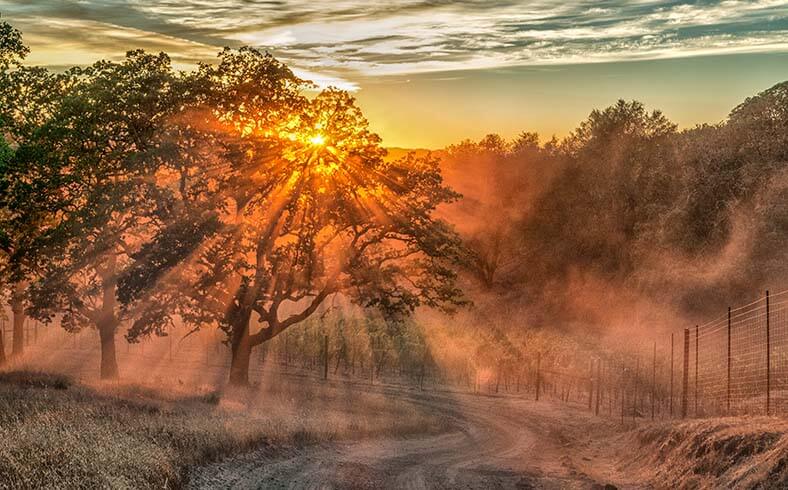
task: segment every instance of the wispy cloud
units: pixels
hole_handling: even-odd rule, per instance
[[[362,0],[339,0],[319,3],[312,0],[167,0],[128,3],[118,0],[54,0],[50,1],[0,0],[0,10],[8,20],[20,26],[39,53],[35,60],[55,63],[58,57],[73,64],[88,55],[116,56],[131,47],[168,50],[180,64],[209,59],[219,46],[248,44],[268,49],[320,83],[356,86],[348,81],[368,76],[477,68],[679,57],[706,54],[788,50],[788,2],[773,0],[729,0],[718,2],[571,0],[566,2],[485,0],[391,0],[380,5]]]

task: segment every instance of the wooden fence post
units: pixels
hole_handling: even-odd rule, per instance
[[[684,333],[684,363],[682,387],[682,397],[681,414],[682,418],[686,418],[688,405],[688,385],[689,363],[689,328],[685,328]]]

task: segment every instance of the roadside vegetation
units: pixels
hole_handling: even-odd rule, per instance
[[[627,472],[634,475],[639,474],[644,481],[650,481],[658,488],[722,488],[755,489],[788,488],[788,421],[772,417],[727,417],[700,420],[676,421],[651,423],[618,436],[613,445],[617,450]]]
[[[140,385],[108,384],[93,386],[74,384],[66,377],[32,372],[0,374],[0,478],[0,488],[34,488],[45,484],[50,488],[179,488],[184,486],[187,468],[264,446],[281,449],[352,438],[435,433],[448,429],[448,423],[436,414],[429,414],[412,404],[377,393],[354,392],[352,399],[342,390],[296,380],[276,384],[277,388],[254,393],[181,393],[171,390],[166,393]]]

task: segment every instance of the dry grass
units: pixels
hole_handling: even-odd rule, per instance
[[[152,388],[124,385],[83,386],[71,384],[67,378],[33,373],[0,374],[0,488],[175,488],[183,486],[187,468],[266,444],[277,448],[347,438],[439,432],[448,429],[446,421],[422,411],[412,404],[376,393],[368,393],[294,380],[281,381],[276,388],[233,394],[160,392]]]
[[[646,425],[622,436],[621,447],[626,449],[629,470],[639,472],[645,480],[651,480],[656,488],[698,489],[737,488],[745,489],[768,488],[788,488],[788,423],[785,419],[765,417],[730,417],[676,422],[657,422]]]

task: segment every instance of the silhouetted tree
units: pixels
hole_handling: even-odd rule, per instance
[[[130,256],[161,219],[160,189],[154,177],[159,160],[159,129],[178,105],[173,95],[177,84],[167,55],[149,55],[138,51],[129,53],[122,63],[101,61],[87,68],[69,70],[71,79],[67,93],[36,132],[34,140],[21,143],[16,153],[19,167],[24,176],[17,181],[26,182],[39,191],[28,193],[28,205],[34,206],[37,201],[52,202],[55,212],[38,232],[36,251],[46,253],[47,260],[37,264],[37,276],[30,287],[31,313],[45,321],[62,312],[61,325],[70,332],[89,326],[97,328],[101,342],[101,378],[115,378],[118,373],[115,351],[115,334],[121,323],[116,291],[118,273],[130,262]],[[20,194],[17,206],[26,204]]]
[[[162,330],[176,314],[196,327],[217,323],[227,335],[232,354],[230,381],[234,384],[247,384],[251,349],[309,318],[330,295],[340,294],[365,307],[378,309],[393,318],[410,312],[421,305],[444,307],[461,303],[459,290],[454,286],[455,275],[450,265],[459,258],[460,241],[449,225],[433,217],[436,206],[458,197],[443,185],[437,160],[410,156],[395,162],[385,162],[379,138],[368,130],[367,123],[347,92],[328,90],[309,100],[299,94],[306,85],[275,59],[249,48],[237,52],[225,51],[217,68],[204,67],[202,83],[215,87],[207,100],[216,125],[222,125],[226,147],[212,164],[223,169],[216,183],[225,192],[220,226],[194,250],[165,275],[157,263],[142,263],[123,280],[123,297],[131,300],[145,298],[153,276],[159,278],[146,307],[153,312],[134,323],[130,338]],[[162,244],[171,241],[166,231],[156,239]]]

